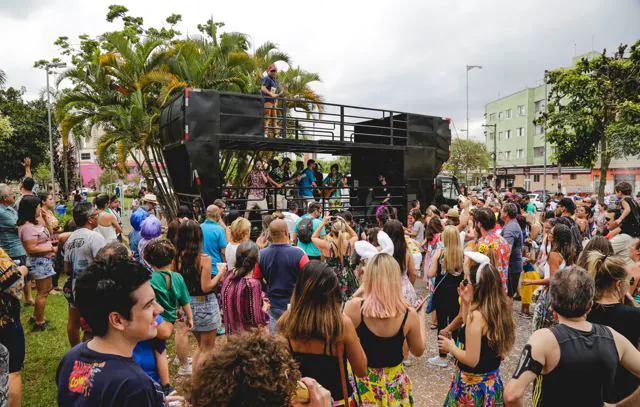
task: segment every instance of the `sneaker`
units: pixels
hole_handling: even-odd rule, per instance
[[[441,358],[437,356],[428,359],[428,363],[432,365],[437,366],[442,368],[446,368],[448,365],[448,360],[445,358]]]
[[[177,394],[177,392],[174,387],[170,384],[166,384],[161,386],[162,388],[162,390],[166,398],[167,397],[172,396]]]
[[[41,332],[49,329],[50,327],[50,325],[48,321],[46,321],[41,324],[38,324],[34,322],[33,326],[32,331],[37,332]]]
[[[409,367],[413,365],[412,364],[411,360],[407,359],[408,360],[403,360],[403,362],[402,362],[405,367]]]
[[[225,328],[221,326],[217,330],[217,335],[220,336],[225,335]]]
[[[192,364],[190,363],[185,366],[181,366],[178,370],[177,374],[180,376],[188,376],[192,375]]]
[[[178,357],[177,356],[173,359],[172,363],[176,366],[180,366],[180,361]],[[192,363],[192,357],[189,356],[187,360],[187,362],[190,366]]]

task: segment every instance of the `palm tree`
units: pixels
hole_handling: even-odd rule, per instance
[[[5,71],[0,69],[0,88],[3,87],[6,82],[6,78],[7,78]]]

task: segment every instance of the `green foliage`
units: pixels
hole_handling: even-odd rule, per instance
[[[99,177],[99,185],[102,186],[109,184],[112,184],[118,182],[120,178],[119,174],[115,171],[111,169],[106,169]]]
[[[61,54],[69,58],[74,65],[59,76],[57,85],[63,83],[67,86],[56,96],[56,117],[59,121],[63,144],[67,145],[70,136],[75,139],[91,135],[91,130],[100,127],[104,132],[98,141],[97,150],[103,168],[116,168],[125,175],[127,158],[134,160],[148,184],[156,186],[158,197],[170,218],[177,210],[175,198],[171,193],[158,135],[160,112],[164,103],[186,87],[203,88],[250,93],[258,93],[260,81],[270,63],[291,64],[289,56],[278,50],[275,44],[268,42],[257,48],[254,55],[249,54],[249,42],[245,34],[234,32],[221,32],[225,24],[211,19],[197,28],[205,35],[193,38],[181,38],[177,26],[181,21],[180,14],[172,14],[165,20],[167,25],[162,27],[144,27],[142,17],[130,16],[127,8],[120,5],[111,5],[106,16],[108,22],[122,21],[122,27],[93,38],[81,34],[79,46],[72,46],[68,38],[60,37],[56,42]],[[309,113],[322,111],[317,103],[323,99],[310,88],[310,84],[320,80],[319,75],[296,68],[282,71],[280,81],[288,98],[296,100],[288,109],[295,107]],[[221,153],[221,167],[227,180],[236,183],[244,179],[255,159],[270,159],[274,153],[264,153],[229,151]],[[142,160],[138,160],[134,150],[142,155]],[[292,126],[286,133],[291,135],[295,130]]]
[[[13,127],[10,122],[9,118],[2,115],[0,115],[0,140],[5,140],[9,139],[12,135],[14,131]]]
[[[337,156],[332,159],[328,160],[315,160],[321,169],[323,173],[327,173],[330,171],[330,167],[334,164],[337,164],[339,167],[339,171],[343,174],[349,174],[351,171],[351,156]]]
[[[555,70],[548,73],[547,82],[552,87],[549,96],[548,112],[536,119],[536,124],[545,124],[547,128],[546,137],[554,147],[556,160],[565,165],[578,165],[591,169],[599,159],[601,174],[606,174],[611,160],[640,154],[640,40],[628,49],[627,45],[620,45],[614,54],[610,56],[605,50],[596,58],[579,60],[573,68]],[[598,194],[601,200],[604,195],[605,182],[600,182]]]
[[[489,167],[490,160],[490,156],[485,147],[484,143],[478,142],[472,140],[456,139],[451,142],[451,153],[449,159],[444,165],[444,169],[449,171],[459,178],[463,178],[467,172],[474,174],[481,174],[486,172]]]
[[[35,181],[41,186],[47,185],[47,184],[51,183],[51,174],[50,169],[48,163],[42,162],[37,166],[33,172],[33,176]]]
[[[0,116],[8,120],[13,130],[11,133],[0,136],[0,151],[2,151],[2,160],[0,160],[0,182],[17,180],[24,175],[24,169],[20,162],[26,157],[31,157],[33,169],[46,160],[49,147],[48,127],[46,102],[40,99],[32,101],[23,100],[24,89],[20,90],[11,88],[0,89]]]

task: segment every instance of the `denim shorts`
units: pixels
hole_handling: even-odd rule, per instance
[[[216,296],[214,293],[204,296],[191,296],[191,301],[190,303],[192,310],[194,322],[193,332],[209,332],[218,329],[221,325],[221,319],[220,310]]]
[[[36,280],[42,280],[54,276],[55,272],[53,266],[53,258],[39,257],[28,257],[28,264],[29,274]]]

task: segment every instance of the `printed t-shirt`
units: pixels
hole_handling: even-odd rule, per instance
[[[70,350],[62,359],[57,369],[56,380],[58,391],[57,401],[59,406],[64,407],[159,407],[164,406],[164,396],[160,388],[135,362],[132,358],[95,352],[89,348],[87,343],[81,343]]]
[[[81,274],[94,259],[100,249],[106,245],[104,237],[98,233],[86,228],[81,228],[73,232],[64,245],[64,261],[71,263],[74,276]]]

